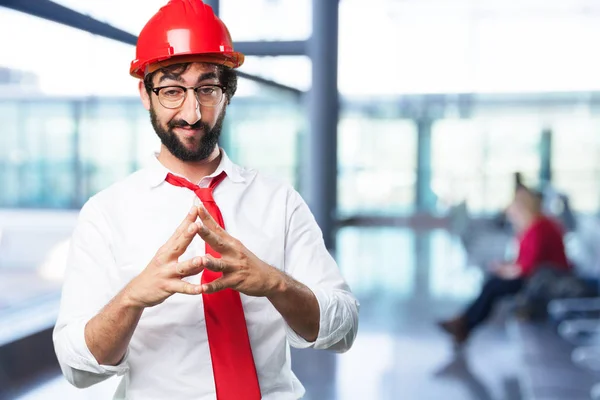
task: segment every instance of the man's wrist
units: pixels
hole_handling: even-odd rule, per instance
[[[146,306],[135,299],[132,295],[131,282],[123,289],[118,297],[118,303],[121,307],[131,309],[143,310]]]
[[[270,283],[267,290],[266,297],[270,299],[274,299],[282,296],[288,291],[289,287],[289,277],[283,272],[273,267],[269,267],[272,268],[271,275]]]

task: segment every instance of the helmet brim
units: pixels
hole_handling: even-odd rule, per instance
[[[222,65],[226,67],[235,69],[239,67],[244,63],[245,57],[241,52],[225,52],[223,53],[189,54],[185,55],[180,55],[160,60],[153,60],[143,65],[135,60],[132,62],[129,74],[136,78],[143,79],[147,74],[152,73],[162,68],[175,64],[195,62],[198,62]]]

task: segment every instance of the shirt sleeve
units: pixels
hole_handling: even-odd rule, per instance
[[[293,347],[302,348],[328,349],[338,352],[348,351],[357,335],[359,304],[342,276],[336,263],[324,245],[322,233],[307,205],[295,190],[291,189],[287,207],[288,212],[286,232],[285,255],[285,266],[284,271],[295,279],[304,284],[313,292],[319,305],[320,313],[320,327],[317,339],[313,342],[308,342],[286,324],[286,329],[288,340]]]
[[[110,247],[110,239],[108,225],[103,215],[95,206],[92,198],[81,210],[77,224],[71,238],[62,292],[61,303],[58,318],[53,333],[54,348],[62,371],[69,382],[79,388],[88,387],[116,374],[121,375],[128,371],[127,354],[118,366],[100,365],[87,347],[84,335],[85,326],[90,319],[95,316],[110,299],[107,270],[114,261]]]

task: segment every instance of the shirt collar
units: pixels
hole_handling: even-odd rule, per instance
[[[165,181],[167,174],[170,173],[177,175],[161,164],[157,157],[159,153],[154,153],[150,158],[149,164],[145,171],[148,183],[152,189]],[[224,150],[220,147],[221,157],[220,162],[216,170],[207,177],[215,177],[225,170],[225,172],[230,180],[235,183],[242,183],[247,181],[241,173],[241,168],[232,162]]]

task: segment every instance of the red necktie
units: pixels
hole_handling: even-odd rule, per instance
[[[239,292],[230,289],[226,289],[212,294],[203,294],[204,309],[208,339],[212,362],[217,396],[217,400],[253,400],[261,398],[260,389],[248,335],[244,313]],[[223,172],[212,180],[208,188],[202,188],[182,178],[169,173],[166,178],[167,182],[173,185],[187,188],[195,192],[208,212],[221,227],[225,228],[222,215],[212,195],[214,188],[226,177],[227,173]],[[202,284],[209,283],[223,275],[219,273],[205,269],[202,275]],[[221,256],[206,243],[206,253],[218,258]]]

